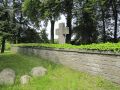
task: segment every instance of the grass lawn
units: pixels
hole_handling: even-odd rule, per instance
[[[37,57],[33,56],[28,56],[16,54],[10,52],[6,52],[5,54],[0,55],[0,71],[5,68],[10,68],[16,71],[16,72],[17,77],[16,78],[15,85],[11,86],[0,86],[0,90],[120,90],[120,86],[117,85],[112,83],[112,82],[105,80],[104,79],[100,77],[96,77],[88,74],[87,73],[79,72],[72,70],[64,66],[55,64],[49,61],[41,59]],[[35,66],[43,66],[48,69],[48,73],[45,76],[36,78],[32,78],[29,84],[27,85],[20,85],[20,84],[19,80],[21,75],[28,74],[30,74],[29,73],[33,67],[37,67]]]

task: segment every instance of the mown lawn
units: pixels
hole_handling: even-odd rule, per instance
[[[79,72],[72,70],[64,66],[55,64],[49,61],[41,59],[37,57],[33,56],[28,56],[16,54],[10,52],[6,52],[5,54],[0,55],[0,71],[5,68],[10,68],[16,71],[17,78],[15,82],[15,85],[11,86],[0,86],[0,90],[120,90],[120,86],[117,85],[100,77],[96,77],[88,74],[87,73]],[[31,74],[29,73],[33,67],[37,67],[35,66],[43,66],[48,69],[48,73],[45,76],[36,78],[32,78],[32,79],[28,85],[20,85],[20,84],[19,80],[21,75],[27,74]]]

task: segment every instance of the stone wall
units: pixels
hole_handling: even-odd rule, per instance
[[[97,75],[101,75],[107,79],[120,84],[120,54],[118,53],[114,53],[109,51],[105,52],[93,51],[77,50],[76,48],[76,50],[70,49],[71,50],[67,49],[49,49],[49,48],[47,49],[43,48],[21,47],[12,47],[12,51],[19,53],[31,55],[36,55],[41,57],[45,59],[47,59],[59,64],[62,64],[76,70],[86,72]]]

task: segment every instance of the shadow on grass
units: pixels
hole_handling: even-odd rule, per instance
[[[10,68],[16,71],[16,75],[20,75],[27,74],[30,72],[33,67],[42,66],[48,69],[52,69],[51,70],[58,67],[61,67],[61,65],[54,64],[53,62],[46,60],[33,56],[23,55],[16,54],[9,52],[4,53],[6,54],[0,54],[0,71],[4,69],[5,68]]]

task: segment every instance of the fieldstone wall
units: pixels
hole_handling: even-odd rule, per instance
[[[40,56],[42,58],[47,59],[59,64],[62,64],[76,70],[86,72],[97,75],[101,75],[107,79],[120,84],[120,53],[115,53],[108,51],[107,52],[103,51],[94,51],[96,50],[92,51],[80,50],[75,49],[77,50],[69,49],[57,49],[41,48],[23,47],[12,47],[12,51],[19,53],[25,54],[32,55]]]

